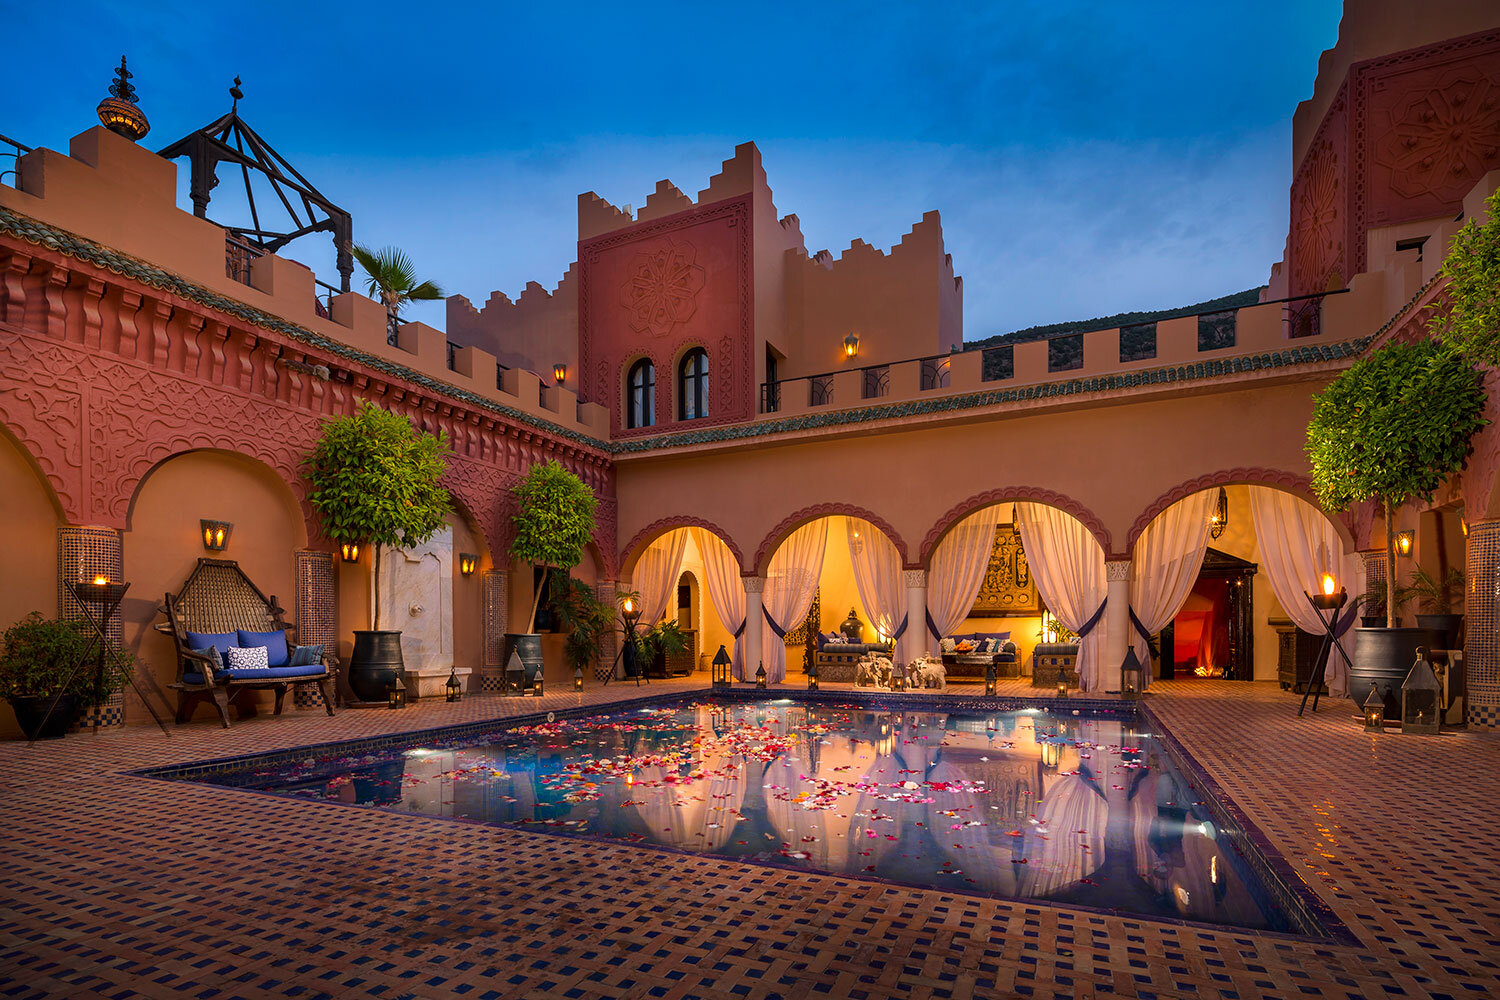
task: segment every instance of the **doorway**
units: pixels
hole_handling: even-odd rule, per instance
[[[1197,677],[1252,681],[1254,674],[1253,622],[1253,578],[1259,568],[1256,564],[1210,547],[1206,551],[1202,568],[1185,604],[1162,637],[1162,675],[1164,679]]]

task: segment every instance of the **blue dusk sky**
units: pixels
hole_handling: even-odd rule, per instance
[[[947,244],[964,285],[967,340],[1037,324],[1190,303],[1262,284],[1284,249],[1292,110],[1311,94],[1319,52],[1335,43],[1341,6],[1333,0],[1227,0],[1219,3],[721,4],[391,4],[117,2],[6,4],[8,54],[0,66],[0,132],[29,145],[60,148],[89,125],[123,51],[153,129],[143,144],[157,150],[228,111],[231,77],[243,77],[242,116],[333,201],[352,212],[358,241],[402,246],[426,276],[482,305],[493,289],[516,296],[530,279],[552,289],[576,254],[576,196],[584,190],[638,208],[663,177],[694,197],[740,141],[758,143],[779,213],[797,213],[810,251],[846,249],[854,238],[889,248],[928,210],[940,210]],[[330,241],[319,234],[287,250],[335,282]],[[231,178],[224,167],[210,216],[235,223]],[[442,327],[444,307],[431,303],[411,315]]]

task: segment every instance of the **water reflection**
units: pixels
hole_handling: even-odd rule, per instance
[[[705,705],[563,721],[500,735],[483,744],[453,749],[417,748],[395,757],[326,762],[295,775],[263,776],[260,787],[433,815],[598,836],[904,882],[1251,927],[1285,928],[1286,923],[1236,855],[1226,853],[1195,792],[1147,736],[1116,720],[1024,713],[969,715],[777,704]]]

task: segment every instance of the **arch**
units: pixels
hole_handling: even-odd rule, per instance
[[[976,494],[949,509],[924,538],[920,555],[920,567],[926,567],[943,538],[959,523],[974,512],[999,503],[1019,501],[1036,502],[1057,508],[1071,515],[1084,525],[1097,540],[1108,557],[1111,550],[1111,535],[1099,517],[1078,501],[1057,492],[1037,487],[1003,487]]]
[[[656,401],[657,390],[656,365],[651,357],[641,357],[632,362],[626,371],[625,386],[625,408],[626,428],[633,429],[652,427],[657,424]]]
[[[693,346],[683,354],[676,364],[675,394],[676,398],[676,416],[679,421],[703,419],[710,415],[710,371],[707,351],[701,346]]]
[[[906,542],[887,520],[868,510],[851,504],[833,502],[806,507],[783,519],[769,532],[756,551],[752,568],[741,562],[743,573],[753,568],[755,575],[764,576],[768,569],[771,557],[784,539],[795,529],[806,523],[823,517],[839,515],[863,519],[881,530],[896,548],[904,566],[911,569]]]
[[[60,523],[69,523],[70,510],[57,488],[57,481],[42,465],[26,441],[21,438],[10,425],[0,420],[0,436],[14,448],[41,488]]]
[[[747,567],[741,550],[730,534],[712,522],[705,519],[687,515],[673,515],[655,521],[638,531],[624,548],[619,568],[621,578],[632,572],[641,555],[655,540],[675,528],[696,527],[706,530],[718,537],[729,549],[744,572]]]
[[[1242,467],[1205,475],[1184,482],[1163,493],[1144,510],[1133,523],[1127,536],[1124,554],[1111,555],[1110,559],[1128,559],[1139,536],[1151,522],[1171,505],[1197,492],[1218,486],[1247,485],[1265,486],[1288,493],[1309,503],[1334,525],[1341,539],[1351,552],[1357,549],[1363,523],[1363,534],[1368,534],[1371,511],[1353,508],[1342,517],[1330,516],[1318,503],[1309,478],[1297,473],[1266,468]]]
[[[295,543],[298,548],[306,548],[310,538],[316,537],[315,514],[306,499],[306,488],[298,490],[294,484],[298,482],[294,477],[290,482],[283,469],[259,456],[232,448],[210,447],[195,447],[172,452],[158,459],[136,479],[128,499],[124,522],[126,532],[138,530],[134,520],[139,499],[151,480],[167,464],[190,455],[221,455],[251,466],[264,473],[269,473],[269,478],[274,481],[291,509],[302,515],[296,518],[299,530]]]

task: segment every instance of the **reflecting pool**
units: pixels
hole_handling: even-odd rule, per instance
[[[917,885],[1251,928],[1291,930],[1291,921],[1216,825],[1197,792],[1150,733],[1121,718],[1025,711],[977,714],[783,702],[717,704],[701,702],[566,719],[496,732],[462,745],[423,743],[366,756],[346,756],[208,776],[200,780],[282,794],[569,835],[580,835]]]

